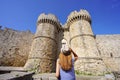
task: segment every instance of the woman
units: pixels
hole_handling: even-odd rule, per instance
[[[61,49],[61,53],[59,55],[59,59],[57,59],[56,66],[56,77],[60,80],[77,80],[75,78],[74,65],[73,66],[74,62],[78,59],[78,57],[74,51],[70,48],[67,47],[67,42],[66,41],[62,41],[62,45],[63,44]],[[74,56],[72,59],[72,54]]]

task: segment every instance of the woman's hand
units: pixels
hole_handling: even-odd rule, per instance
[[[75,60],[75,62],[78,58],[78,55],[70,48],[69,47],[70,52],[72,52],[74,56]]]
[[[69,48],[70,52],[72,52],[72,50],[73,49]]]

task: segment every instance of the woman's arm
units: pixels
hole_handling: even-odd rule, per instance
[[[57,59],[56,66],[56,77],[59,78],[60,74],[60,68],[59,63],[59,59]]]
[[[73,53],[75,60],[75,62],[78,58],[78,56],[70,47],[70,51]]]

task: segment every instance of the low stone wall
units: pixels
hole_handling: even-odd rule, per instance
[[[1,66],[0,69],[0,80],[33,80],[32,77],[34,73],[35,72],[27,72],[26,69],[25,71],[23,67],[9,67]]]
[[[0,80],[32,80],[32,78],[33,72],[12,72],[10,73],[1,74],[0,76]]]
[[[13,71],[17,71],[20,72],[18,71],[23,72],[27,72],[26,69],[25,71],[23,67],[12,67],[8,66],[10,67],[6,66],[8,67],[4,66],[0,66],[0,74],[9,73]]]

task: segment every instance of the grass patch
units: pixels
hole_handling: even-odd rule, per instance
[[[75,70],[75,74],[77,75],[81,75],[94,76],[104,76],[106,74],[111,74],[111,72],[105,72],[97,74],[97,73],[86,72],[84,71]]]

